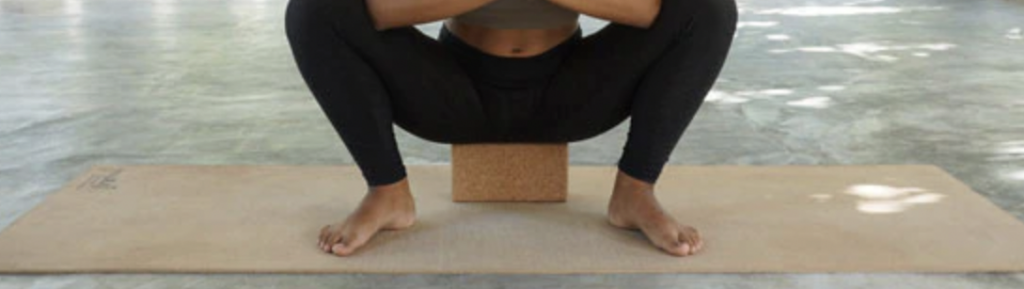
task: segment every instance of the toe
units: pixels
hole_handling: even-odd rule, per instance
[[[336,227],[332,226],[332,228],[327,231],[322,242],[321,247],[324,251],[328,253],[332,253],[331,247],[336,244],[342,240],[341,230]]]
[[[372,236],[373,232],[352,232],[344,236],[341,241],[335,244],[331,247],[331,251],[336,255],[342,256],[346,256],[350,255],[363,245],[368,241],[370,236]]]
[[[350,254],[354,251],[349,247],[345,246],[343,243],[339,243],[334,245],[330,248],[331,253],[340,256],[346,256]]]
[[[699,234],[696,229],[686,226],[681,226],[680,231],[679,240],[686,243],[690,245],[690,254],[696,253],[696,252],[700,247],[700,238]]]
[[[642,231],[655,246],[673,255],[680,256],[685,256],[689,250],[689,245],[679,239],[681,232],[674,226],[657,226],[645,227]]]
[[[688,235],[684,233],[680,233],[679,237],[678,235],[679,242],[683,244],[684,250],[686,255],[692,255],[696,250],[696,242],[692,239]]]
[[[685,256],[689,249],[689,248],[683,246],[689,246],[684,242],[678,241],[678,233],[675,234],[663,234],[653,235],[651,239],[656,246],[669,253],[673,255],[680,256]]]
[[[327,239],[330,235],[330,230],[329,232],[330,225],[326,225],[321,229],[320,234],[318,240],[318,245],[322,250],[327,251],[328,249],[327,243]]]
[[[343,228],[339,230],[332,230],[328,236],[325,241],[326,245],[331,246],[338,243],[339,242],[343,239],[343,233],[345,230],[345,228]]]
[[[329,252],[335,255],[340,256],[347,256],[353,253],[355,248],[347,245],[348,240],[343,238],[343,239],[336,243],[329,245]]]
[[[683,242],[675,241],[676,242],[671,242],[661,247],[662,249],[671,254],[677,256],[684,256],[688,255],[689,251],[689,245]]]

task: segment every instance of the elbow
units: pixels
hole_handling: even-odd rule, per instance
[[[374,20],[373,23],[373,28],[377,31],[383,31],[388,29],[393,28],[393,26],[386,23],[380,21]]]
[[[623,13],[619,14],[619,21],[614,21],[624,25],[631,26],[643,29],[648,29],[654,24],[660,12],[661,4],[661,0],[654,0],[650,1],[639,1],[634,3],[629,7],[623,7],[625,11],[630,11],[627,13]]]
[[[666,0],[655,0],[653,1],[641,1],[646,4],[639,8],[637,13],[633,14],[638,16],[636,18],[636,26],[646,29],[652,26],[658,16],[660,12],[661,2]]]
[[[380,6],[382,5],[381,1],[367,0],[366,3],[367,9],[369,13],[369,17],[373,27],[377,31],[381,31],[389,29],[395,27],[385,16],[384,10],[388,8]]]

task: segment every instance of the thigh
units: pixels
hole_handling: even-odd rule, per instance
[[[320,0],[332,4],[333,13],[341,23],[337,28],[337,33],[374,71],[387,91],[395,124],[414,134],[429,140],[443,142],[461,142],[474,140],[478,133],[487,132],[483,125],[484,114],[478,94],[466,72],[459,66],[453,53],[434,38],[429,37],[413,26],[401,27],[379,31],[374,28],[364,0]]]
[[[543,134],[560,141],[576,141],[592,137],[609,130],[623,121],[630,115],[634,94],[649,69],[678,39],[688,20],[682,17],[659,17],[650,28],[640,28],[611,22],[599,31],[582,39],[574,48],[552,79],[542,100],[542,111],[537,119],[541,126],[550,128]]]
[[[468,75],[457,63],[454,55],[436,40],[425,35],[414,27],[402,27],[381,32],[381,45],[391,49],[371,47],[365,50],[368,59],[377,70],[378,74],[391,96],[393,113],[396,124],[410,132],[427,138],[445,142],[462,142],[471,141],[486,131],[484,110],[477,91]]]

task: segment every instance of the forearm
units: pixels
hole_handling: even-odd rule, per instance
[[[589,16],[613,22],[643,28],[647,28],[652,24],[659,11],[661,1],[687,1],[685,0],[547,0],[555,4],[581,13]]]
[[[437,21],[461,14],[476,9],[495,0],[365,0],[377,31],[396,27],[413,25]]]

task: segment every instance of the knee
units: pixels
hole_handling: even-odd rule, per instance
[[[366,17],[357,13],[366,11],[363,0],[289,0],[287,6],[285,14],[285,23],[286,33],[290,36],[300,33],[304,33],[313,28],[328,28],[337,25],[343,27],[356,24],[361,19]]]
[[[729,38],[734,33],[738,17],[737,5],[735,0],[686,0],[693,2],[694,8],[697,12],[697,20],[706,27],[711,27],[724,33],[728,33]]]
[[[735,0],[662,0],[661,9],[659,13],[659,18],[680,20],[675,23],[679,25],[685,30],[692,29],[709,29],[728,34],[731,37],[734,32],[738,19],[738,12]]]
[[[314,26],[310,24],[316,21],[323,12],[317,10],[326,5],[326,1],[322,0],[289,0],[285,12],[285,26],[286,34],[290,37],[295,37],[302,33],[307,32],[307,29]]]
[[[285,12],[286,24],[295,24],[302,20],[305,20],[317,18],[324,13],[324,9],[328,7],[329,1],[327,0],[289,0]]]

